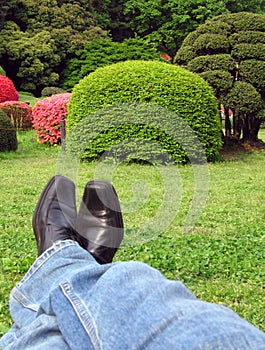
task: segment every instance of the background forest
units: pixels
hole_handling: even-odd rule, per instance
[[[83,77],[100,66],[130,59],[158,59],[162,56],[171,63],[186,36],[207,20],[219,15],[245,11],[256,13],[265,13],[264,0],[171,0],[167,1],[159,0],[124,0],[120,1],[112,0],[97,1],[77,0],[44,0],[40,2],[32,0],[2,0],[0,4],[0,38],[1,42],[0,51],[0,65],[12,80],[18,90],[29,91],[40,97],[42,89],[50,86],[60,87],[68,91]]]

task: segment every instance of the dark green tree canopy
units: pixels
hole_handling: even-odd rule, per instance
[[[187,68],[192,71],[200,74],[214,89],[218,103],[223,103],[226,109],[231,108],[234,114],[233,127],[234,127],[233,134],[238,138],[243,135],[244,140],[250,138],[254,141],[257,141],[257,135],[263,114],[265,98],[265,46],[264,42],[265,36],[265,15],[244,12],[242,13],[221,15],[213,18],[197,28],[194,32],[190,33],[184,41],[181,48],[176,54],[174,62]],[[226,135],[231,136],[231,123],[227,114],[226,119]],[[251,115],[251,120],[246,121]]]
[[[223,1],[215,0],[185,0],[187,1],[175,0],[164,1],[158,0],[149,0],[145,1],[141,0],[128,0],[125,5],[125,12],[129,18],[128,17],[128,22],[132,30],[142,37],[146,37],[153,42],[155,42],[160,49],[167,52],[172,56],[173,56],[187,34],[196,29],[198,25],[203,23],[208,19],[213,17],[226,11]]]
[[[20,82],[19,87],[22,89],[32,91],[36,90],[38,86],[53,85],[57,83],[59,79],[59,75],[54,71],[60,62],[60,56],[56,52],[56,48],[54,40],[51,38],[51,34],[47,31],[38,32],[31,35],[27,32],[22,32],[14,22],[6,22],[5,27],[1,30],[0,37],[2,45],[2,51],[3,67],[6,67],[5,60],[8,59],[8,65],[6,71],[15,83]]]
[[[261,100],[260,95],[252,85],[248,83],[240,81],[236,81],[233,86],[230,90],[228,94],[223,98],[223,102],[231,108],[238,115],[243,114],[247,115],[248,114],[256,114],[261,111],[264,107],[263,101]]]
[[[65,77],[63,85],[65,89],[71,90],[74,86],[78,82],[87,75],[94,71],[99,67],[102,67],[110,64],[128,60],[156,60],[160,59],[160,55],[152,44],[139,38],[131,38],[130,39],[126,39],[121,43],[110,40],[111,39],[95,40],[88,45],[84,45],[84,48],[77,51],[75,58],[70,59],[63,73],[64,73]]]
[[[0,52],[0,63],[10,77],[19,89],[26,89],[39,94],[44,86],[53,86],[59,84],[61,72],[65,66],[67,60],[74,56],[76,50],[95,39],[106,38],[108,34],[99,27],[93,15],[89,10],[91,6],[86,5],[85,2],[69,1],[46,0],[39,2],[32,0],[12,0],[6,7],[5,19],[0,34],[1,45]]]
[[[63,86],[64,77],[62,73],[66,67],[69,72],[69,60],[76,57],[76,53],[94,40],[99,40],[109,38],[114,42],[122,42],[127,39],[132,38],[142,39],[162,53],[174,57],[184,39],[185,45],[181,49],[184,62],[192,59],[201,54],[205,46],[216,53],[228,53],[230,44],[234,47],[234,56],[243,55],[245,61],[247,54],[249,59],[264,60],[259,55],[261,47],[249,47],[243,52],[242,44],[257,45],[265,44],[264,35],[261,39],[255,36],[256,31],[263,32],[263,22],[256,18],[230,20],[223,21],[217,20],[204,26],[205,21],[219,15],[232,12],[247,11],[255,13],[265,13],[264,0],[163,0],[45,0],[41,1],[31,0],[2,0],[0,11],[0,64],[15,84],[17,89],[26,88],[37,94],[48,84]],[[37,42],[37,34],[42,36],[45,43],[42,48]],[[47,32],[50,36],[50,46],[45,55],[47,40]],[[30,79],[31,64],[34,64],[34,75]],[[245,27],[243,37],[240,29],[243,23]],[[25,59],[25,47],[30,59]],[[28,46],[28,40],[32,46],[32,53]],[[21,49],[14,49],[17,43]],[[253,56],[249,57],[249,52],[253,52]],[[200,26],[200,32],[195,30]],[[198,37],[203,33],[205,37]],[[18,58],[17,51],[21,53]],[[193,46],[195,41],[197,46]]]

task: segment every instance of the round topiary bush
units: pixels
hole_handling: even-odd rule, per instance
[[[51,145],[58,144],[61,142],[61,136],[60,121],[66,118],[69,99],[72,93],[65,93],[51,96],[38,101],[33,108],[32,112],[33,126],[36,132],[39,143],[47,143]]]
[[[94,126],[98,117],[94,112],[106,107],[130,103],[144,103],[163,107],[165,111],[168,110],[168,117],[174,130],[179,123],[178,117],[182,119],[194,130],[205,152],[206,156],[210,159],[216,156],[221,146],[221,139],[220,122],[214,93],[211,87],[198,75],[178,66],[156,61],[125,61],[98,69],[83,79],[74,87],[68,109],[67,125],[69,133],[85,117],[88,124]],[[92,142],[84,154],[87,159],[99,157],[103,152],[116,142],[128,138],[144,138],[152,142],[157,142],[172,155],[177,162],[185,162],[186,158],[176,145],[162,130],[158,131],[144,122],[131,125],[129,113],[116,112],[119,119],[119,125],[116,125]],[[143,117],[149,115],[144,112]],[[177,119],[174,120],[174,113]]]
[[[8,116],[0,109],[0,151],[14,151],[17,149],[18,145],[16,131],[13,126]]]
[[[7,76],[1,75],[0,76],[0,102],[11,101],[16,101],[19,99],[19,95],[13,83]]]
[[[2,109],[7,115],[10,118],[11,122],[16,129],[23,130],[27,130],[32,129],[32,107],[26,103],[21,101],[8,101],[0,103],[0,109]]]

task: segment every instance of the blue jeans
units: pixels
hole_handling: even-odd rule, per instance
[[[226,307],[198,300],[181,282],[167,280],[159,271],[139,262],[119,262],[100,266],[90,254],[72,241],[68,240],[57,243],[46,251],[38,258],[22,280],[12,291],[10,297],[10,310],[14,323],[10,330],[3,336],[0,343],[3,349],[37,350],[86,349],[120,350],[135,349],[169,350],[174,349],[223,349],[258,350],[265,349],[265,334]]]

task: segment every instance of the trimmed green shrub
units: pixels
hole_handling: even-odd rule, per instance
[[[237,81],[232,88],[229,93],[223,98],[222,102],[234,111],[236,115],[244,114],[248,114],[250,109],[253,114],[260,112],[264,107],[264,103],[260,95],[252,85],[248,83],[240,81]]]
[[[251,84],[261,93],[264,91],[265,73],[265,61],[255,60],[244,60],[246,61],[242,61],[239,67],[239,75],[243,77],[245,81]]]
[[[233,46],[237,44],[243,43],[256,44],[260,43],[265,44],[265,34],[264,32],[248,31],[240,31],[242,32],[232,34],[229,38],[230,44]]]
[[[203,24],[197,27],[197,28],[195,31],[190,33],[192,36],[192,33],[196,33],[197,31],[197,35],[200,34],[208,34],[206,33],[214,34],[218,34],[227,36],[230,32],[230,25],[224,22],[220,21],[214,21],[214,19],[210,19]],[[217,18],[221,16],[219,16],[214,17]],[[194,34],[193,34],[193,36],[197,36]]]
[[[208,84],[214,88],[216,97],[219,98],[226,93],[226,91],[230,90],[232,88],[233,84],[233,78],[229,72],[221,70],[213,70],[211,71],[206,71],[200,74],[201,77],[208,82]]]
[[[175,57],[175,60],[177,60],[179,65],[185,64],[185,63],[190,61],[194,59],[196,57],[196,53],[195,52],[191,46],[182,46],[178,51]]]
[[[198,53],[202,52],[201,51],[210,53],[214,54],[215,53],[227,53],[229,49],[230,46],[228,38],[224,35],[218,34],[214,34],[206,33],[208,34],[203,34],[198,37],[195,41],[193,45],[193,49]]]
[[[187,46],[192,47],[196,39],[202,34],[197,31],[192,31],[194,32],[190,32],[183,41],[182,43],[182,47],[189,47]]]
[[[234,59],[228,54],[220,54],[218,55],[213,55],[199,56],[193,59],[188,63],[187,68],[188,69],[193,72],[198,73],[199,73],[211,70],[223,70],[233,72],[236,67],[236,63]]]
[[[42,89],[41,94],[42,97],[47,97],[58,94],[65,93],[66,91],[61,88],[57,87],[46,87]]]
[[[242,12],[240,13],[236,13],[232,14],[228,17],[226,17],[226,21],[233,27],[234,32],[238,32],[242,30],[242,27],[244,31],[253,31],[264,32],[265,24],[265,16],[260,15],[255,13],[246,12]]]
[[[94,127],[99,121],[98,115],[92,113],[103,109],[102,113],[109,113],[111,118],[117,119],[119,125],[110,124],[108,130],[94,140],[84,154],[85,158],[91,159],[99,157],[102,153],[118,140],[125,140],[129,138],[144,138],[152,142],[157,142],[172,155],[177,162],[187,162],[186,157],[173,140],[161,130],[158,130],[151,124],[145,109],[149,110],[152,116],[152,105],[164,107],[165,111],[161,115],[161,120],[168,115],[173,135],[181,120],[185,121],[195,132],[208,158],[215,158],[221,146],[221,134],[217,106],[213,91],[205,81],[196,74],[190,72],[180,67],[161,62],[151,61],[127,61],[100,68],[90,74],[79,82],[74,88],[69,103],[67,120],[68,132],[72,130],[85,117],[89,129]],[[141,106],[134,109],[131,115],[139,114],[139,122],[130,123],[130,111],[119,109],[104,110],[106,107],[122,105],[129,103],[141,103],[145,104],[143,111]]]
[[[14,151],[17,149],[18,145],[16,131],[13,126],[8,116],[0,109],[0,151]]]
[[[252,59],[261,60],[265,60],[265,44],[248,44],[244,43],[242,44],[238,44],[234,46],[231,52],[232,57],[240,61],[241,60]]]

